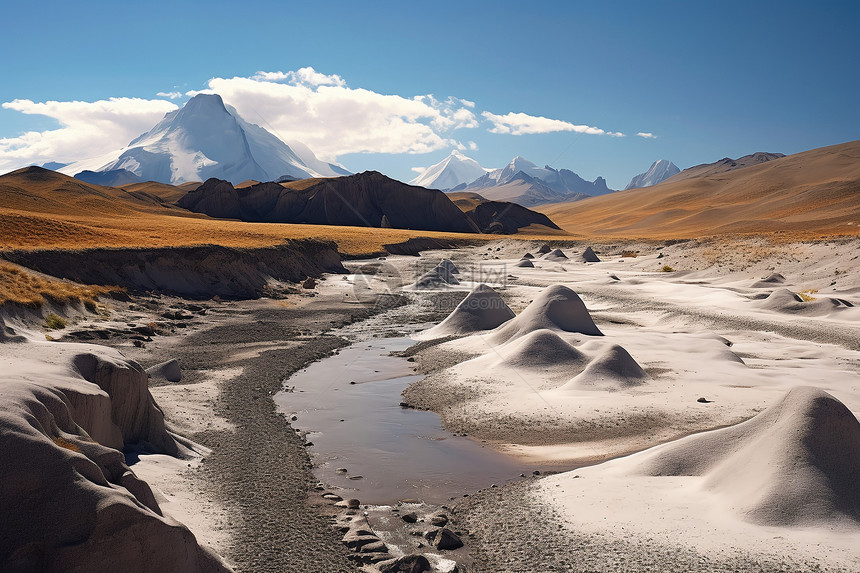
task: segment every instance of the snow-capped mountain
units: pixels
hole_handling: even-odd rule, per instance
[[[469,183],[486,174],[488,170],[484,168],[476,161],[464,155],[455,149],[451,154],[438,163],[429,167],[418,176],[408,183],[428,188],[445,190],[453,188],[459,185]]]
[[[649,169],[645,172],[635,176],[625,188],[625,190],[629,189],[647,187],[655,185],[680,172],[680,169],[671,162],[665,159],[661,159],[653,163]]]
[[[350,173],[339,166],[322,162],[304,145],[297,146],[298,152],[266,130],[241,118],[234,108],[226,106],[218,94],[199,94],[190,99],[182,108],[169,113],[153,128],[130,142],[127,147],[97,158],[73,163],[61,169],[62,174],[75,175],[86,170],[97,172],[125,170],[144,180],[175,184],[191,181],[204,181],[212,176],[236,184],[249,179],[272,181],[283,176],[299,179],[312,177],[345,175]]]
[[[468,184],[452,189],[454,191],[467,190],[477,192],[488,198],[504,199],[528,207],[543,204],[578,200],[611,192],[603,178],[599,177],[592,182],[587,181],[572,171],[565,169],[558,170],[548,166],[540,167],[528,160],[517,156],[503,168],[495,169]]]

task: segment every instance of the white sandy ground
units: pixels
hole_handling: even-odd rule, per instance
[[[576,249],[564,249],[570,260],[534,258],[535,268],[514,267],[525,248],[511,243],[489,253],[508,268],[507,285],[495,283],[503,297],[518,315],[550,285],[565,285],[580,295],[604,337],[565,331],[533,316],[515,329],[501,327],[441,344],[437,349],[476,356],[426,378],[432,392],[445,392],[453,397],[439,409],[447,425],[493,441],[502,450],[535,459],[565,461],[575,466],[642,450],[639,454],[539,480],[534,495],[564,516],[571,532],[645,538],[672,546],[683,544],[713,554],[789,554],[827,566],[860,570],[860,523],[823,520],[811,525],[784,527],[754,525],[729,508],[724,495],[706,489],[704,477],[647,477],[632,472],[651,447],[690,434],[740,423],[775,403],[797,386],[815,386],[831,394],[857,416],[860,411],[860,246],[859,240],[816,244],[774,245],[760,239],[735,244],[677,245],[660,249],[631,258],[596,247],[604,262],[586,264],[575,260]],[[593,385],[582,371],[615,345],[623,347],[648,374],[644,380]],[[446,255],[463,270],[488,258],[487,253]],[[809,302],[763,298],[782,287],[814,298]],[[535,330],[550,326],[526,355],[518,352]],[[756,283],[773,272],[784,274],[784,283]],[[426,339],[449,334],[437,328],[418,336]],[[550,333],[570,344],[578,354],[569,354]],[[520,440],[507,440],[511,427],[520,428]],[[656,272],[665,264],[674,265],[676,272]],[[477,284],[460,277],[462,290]],[[551,359],[548,365],[537,359],[542,352]]]

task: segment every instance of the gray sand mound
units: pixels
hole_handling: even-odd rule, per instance
[[[587,263],[598,262],[602,261],[600,259],[589,245],[581,255],[581,260]]]
[[[647,374],[629,353],[623,347],[613,344],[587,365],[583,371],[562,387],[564,389],[592,389],[615,390],[633,387],[644,383],[648,378]]]
[[[534,259],[535,257],[531,253],[527,252],[520,258],[525,259]]]
[[[540,329],[513,340],[499,349],[503,364],[513,367],[526,369],[533,368],[549,369],[580,370],[588,361],[587,357],[576,348],[569,344],[553,331],[545,329]]]
[[[446,269],[452,274],[460,274],[459,270],[453,262],[447,259],[443,259],[438,266]]]
[[[594,323],[585,305],[578,295],[568,287],[561,285],[553,285],[545,289],[515,318],[497,328],[492,337],[496,343],[501,343],[530,333],[540,329],[559,330],[597,336],[603,336],[601,332]]]
[[[564,261],[568,260],[568,258],[561,249],[556,249],[541,257],[545,260],[552,261]]]
[[[411,285],[412,288],[421,289],[431,289],[460,284],[459,280],[455,278],[449,269],[440,265],[422,275],[416,282]]]
[[[751,522],[776,526],[823,524],[846,520],[860,523],[860,423],[840,401],[820,389],[809,387],[792,388],[782,400],[745,422],[734,426],[689,437],[657,449],[640,468],[641,474],[653,476],[704,476],[706,487],[729,498],[734,508]]]
[[[541,255],[547,254],[547,253],[551,252],[552,248],[547,244],[544,244],[538,249],[537,253]]]
[[[754,302],[757,307],[773,311],[808,316],[821,316],[853,307],[851,302],[836,298],[814,296],[812,300],[806,301],[797,294],[785,288],[781,288],[774,291],[765,298]]]
[[[534,268],[534,266],[533,262],[529,259],[523,259],[514,264],[515,267],[524,268]]]
[[[756,288],[762,288],[773,287],[780,284],[784,283],[786,279],[782,274],[778,273],[773,273],[765,277],[754,282],[749,286]]]
[[[480,331],[493,329],[516,316],[495,290],[484,284],[480,284],[471,291],[457,306],[445,320],[427,332],[431,335],[437,337],[453,335],[468,334]]]
[[[181,381],[182,377],[181,369],[178,361],[174,359],[158,364],[146,369],[146,373],[152,378],[176,383]]]

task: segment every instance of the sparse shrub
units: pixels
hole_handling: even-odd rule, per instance
[[[621,254],[622,259],[623,258],[636,258],[638,255],[638,251],[627,250],[623,250]]]
[[[674,270],[671,266],[667,265],[665,265],[661,268],[661,272],[673,272]]]
[[[65,328],[68,322],[63,318],[53,313],[51,313],[46,316],[45,320],[45,324],[47,328],[55,330]]]

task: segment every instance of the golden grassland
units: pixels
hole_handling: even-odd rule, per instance
[[[177,187],[151,182],[116,188],[91,185],[55,172],[37,168],[28,168],[0,176],[0,249],[29,249],[147,248],[190,246],[211,244],[239,248],[272,247],[289,240],[309,238],[334,241],[342,254],[355,257],[383,252],[385,244],[402,242],[415,237],[428,237],[447,240],[489,241],[499,236],[410,230],[294,224],[256,223],[216,219],[183,210],[164,202],[176,199]],[[526,239],[559,238],[555,230],[534,226],[516,237]],[[283,184],[290,188],[301,188],[316,183],[318,178]]]
[[[48,300],[58,303],[80,302],[94,309],[95,301],[99,295],[122,290],[118,287],[86,286],[41,275],[5,261],[0,261],[0,306],[9,303],[39,308]]]
[[[661,184],[653,187],[624,191],[571,203],[549,205],[537,208],[564,229],[598,239],[678,239],[714,236],[770,236],[779,241],[805,240],[836,236],[860,236],[860,140],[848,143],[817,149],[729,172]]]

